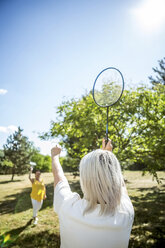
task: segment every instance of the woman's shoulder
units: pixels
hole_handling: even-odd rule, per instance
[[[130,216],[130,214],[134,216],[134,210],[131,200],[129,196],[126,188],[124,187],[122,187],[121,203],[120,204],[119,211],[121,211],[129,214]]]
[[[34,177],[32,180],[32,184],[34,184],[36,180]]]
[[[38,181],[36,179],[36,183],[39,185],[43,185],[42,186],[44,185],[44,181],[43,178],[39,178],[41,179]]]

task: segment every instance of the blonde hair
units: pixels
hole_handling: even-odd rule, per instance
[[[123,178],[120,165],[115,155],[111,152],[106,150],[99,149],[89,153],[83,157],[80,163],[80,181],[82,192],[83,190],[84,197],[87,201],[87,205],[84,211],[84,214],[91,212],[96,208],[98,203],[100,204],[100,215],[105,214],[114,214],[118,205],[120,204],[122,184],[123,184]]]

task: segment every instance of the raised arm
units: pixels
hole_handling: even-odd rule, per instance
[[[64,177],[64,173],[59,160],[59,156],[61,152],[61,148],[58,146],[54,147],[51,150],[52,166],[52,170],[54,178],[54,187],[56,186],[58,182],[64,180],[65,176]]]
[[[29,179],[33,185],[34,179],[31,178],[31,176],[33,168],[31,166],[29,173]]]

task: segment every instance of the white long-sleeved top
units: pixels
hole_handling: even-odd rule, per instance
[[[131,231],[134,217],[134,211],[133,206],[129,197],[124,187],[122,191],[121,203],[116,212],[115,215],[104,216],[104,215],[99,216],[100,205],[98,204],[96,209],[91,213],[83,215],[83,212],[85,208],[87,203],[85,199],[80,198],[79,194],[72,192],[68,183],[67,180],[59,182],[56,186],[54,190],[54,211],[58,214],[59,218],[60,226],[61,248],[127,248],[128,246]]]

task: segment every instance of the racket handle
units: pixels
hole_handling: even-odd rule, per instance
[[[108,138],[108,119],[109,107],[107,107],[107,118],[106,131],[105,144],[106,146],[107,144],[109,139]]]

